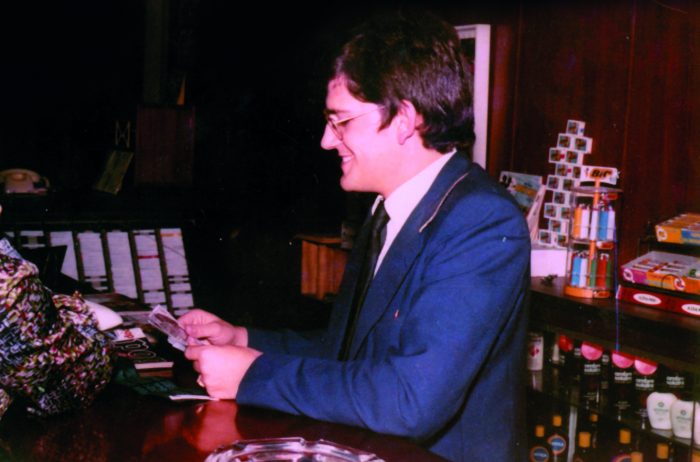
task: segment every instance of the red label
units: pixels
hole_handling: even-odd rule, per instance
[[[573,350],[574,346],[573,341],[568,337],[562,334],[561,336],[560,334],[558,341],[559,347],[562,351],[567,352]]]
[[[591,361],[599,360],[603,353],[603,349],[601,346],[588,342],[583,342],[581,345],[581,353],[583,357]]]
[[[634,363],[634,356],[630,355],[617,351],[613,351],[612,356],[612,360],[614,364],[618,367],[623,369],[631,367]]]

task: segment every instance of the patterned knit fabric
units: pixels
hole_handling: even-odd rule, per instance
[[[36,266],[26,261],[0,254],[0,418],[14,399],[22,401],[30,412],[40,415],[48,415],[89,404],[98,392],[104,388],[110,380],[112,367],[108,339],[98,330],[96,321],[79,295],[71,296],[52,294],[38,279]]]

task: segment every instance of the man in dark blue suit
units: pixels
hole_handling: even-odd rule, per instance
[[[339,152],[344,190],[379,193],[371,214],[356,240],[327,329],[316,335],[262,331],[233,326],[205,311],[193,310],[179,320],[191,337],[208,340],[211,345],[191,346],[186,351],[208,392],[213,396],[316,418],[414,438],[436,453],[455,461],[526,461],[523,434],[526,297],[529,280],[529,233],[520,211],[509,195],[466,155],[474,140],[469,76],[454,28],[429,14],[403,13],[370,20],[344,47],[335,62],[326,97],[326,125],[321,147]],[[379,252],[373,265],[366,267],[374,237],[370,226],[385,212],[389,214],[379,226]]]

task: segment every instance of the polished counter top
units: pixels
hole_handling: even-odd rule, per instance
[[[363,429],[324,422],[262,409],[236,405],[236,401],[172,402],[160,397],[140,395],[125,386],[110,384],[91,406],[85,409],[46,418],[39,418],[28,415],[19,405],[13,405],[0,422],[0,460],[4,462],[21,462],[48,461],[52,462],[157,461],[201,462],[218,447],[239,440],[285,437],[301,437],[309,441],[322,439],[375,454],[388,462],[397,461],[435,462],[444,460],[407,439],[377,434]]]

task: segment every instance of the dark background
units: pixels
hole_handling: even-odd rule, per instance
[[[19,167],[33,169],[50,178],[55,190],[89,189],[98,177],[107,154],[113,145],[115,120],[136,122],[137,106],[147,104],[174,106],[182,80],[186,76],[186,106],[196,108],[195,151],[193,189],[207,195],[210,208],[241,215],[254,214],[273,223],[286,222],[293,228],[303,222],[331,228],[338,225],[345,201],[337,185],[339,172],[337,157],[318,148],[323,128],[324,76],[330,51],[339,36],[337,27],[346,20],[329,23],[322,18],[330,12],[316,8],[313,15],[290,7],[260,5],[235,6],[231,2],[175,1],[167,3],[167,47],[163,52],[165,65],[159,101],[144,101],[144,41],[153,38],[145,34],[145,2],[130,0],[99,2],[13,6],[6,15],[2,32],[4,108],[0,136],[0,169]],[[133,188],[127,178],[123,191]]]
[[[182,81],[186,78],[186,107],[194,108],[196,121],[192,183],[184,187],[206,198],[206,204],[199,204],[212,214],[234,214],[239,222],[257,220],[294,230],[301,228],[337,232],[350,204],[355,202],[338,188],[339,164],[336,154],[322,151],[319,146],[324,126],[322,115],[326,77],[332,55],[354,24],[374,11],[397,7],[390,2],[367,4],[331,2],[309,9],[294,5],[270,5],[264,2],[248,2],[245,6],[226,1],[178,0],[155,2],[166,26],[147,25],[149,14],[143,0],[114,0],[95,2],[80,0],[68,3],[13,4],[5,13],[0,39],[4,72],[0,77],[5,96],[0,127],[0,168],[30,168],[49,178],[55,191],[89,190],[99,176],[109,150],[113,147],[115,121],[130,121],[135,132],[138,106],[175,106]],[[161,90],[155,99],[143,93],[149,70],[144,71],[144,48],[161,32],[167,36],[159,57],[163,63],[162,75],[156,76]],[[130,171],[122,189],[126,194],[135,189]]]
[[[332,2],[309,9],[298,6],[192,0],[152,1],[135,0],[79,1],[67,3],[13,4],[5,13],[0,35],[3,66],[0,83],[5,95],[0,126],[0,170],[26,167],[50,178],[51,194],[40,198],[0,196],[5,212],[0,222],[6,226],[18,221],[124,220],[134,218],[182,222],[188,230],[188,254],[197,303],[246,323],[308,325],[307,318],[289,319],[299,303],[299,244],[293,237],[301,232],[340,233],[341,221],[361,222],[371,197],[343,192],[339,186],[340,169],[337,154],[319,149],[324,127],[323,111],[326,81],[331,58],[354,24],[374,11],[395,7],[389,2],[368,5]],[[185,109],[194,109],[195,123],[191,181],[181,184],[137,184],[134,169],[143,161],[137,148],[120,194],[112,195],[92,189],[115,142],[115,122],[131,122],[134,150],[139,107],[174,108],[185,78]],[[160,75],[149,74],[147,48],[161,38],[165,41],[154,57],[163,65]],[[155,97],[147,89],[155,81],[159,91]]]
[[[116,118],[131,116],[141,97],[143,20],[138,1],[94,3],[80,1],[59,5],[47,2],[32,3],[14,2],[4,11],[0,36],[3,72],[0,77],[4,96],[0,137],[1,168],[17,167],[30,168],[50,177],[59,189],[79,188],[94,181],[93,175],[101,165],[103,157],[113,138],[113,123]]]

